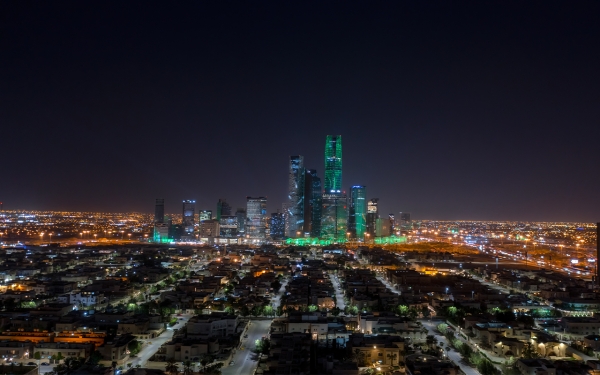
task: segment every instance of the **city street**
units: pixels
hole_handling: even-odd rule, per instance
[[[181,316],[177,316],[178,319],[183,318],[182,320],[178,320],[178,322],[175,326],[167,328],[159,337],[153,339],[147,340],[141,340],[145,342],[141,350],[137,356],[130,359],[127,363],[131,363],[134,368],[138,363],[143,367],[149,359],[149,358],[153,356],[160,347],[162,345],[170,340],[173,336],[175,330],[183,328],[187,323],[187,321],[194,315],[190,314],[182,314]],[[126,364],[124,367],[126,368]]]
[[[253,353],[255,346],[255,341],[261,338],[268,335],[272,319],[267,320],[251,320],[247,329],[242,335],[241,343],[239,348],[233,356],[233,360],[234,364],[230,367],[227,363],[221,370],[222,375],[251,375],[253,374],[258,363],[257,359],[257,355]],[[247,334],[247,338],[242,337]]]
[[[477,369],[473,368],[462,362],[462,356],[455,350],[449,350],[445,353],[447,353],[448,358],[461,368],[462,371],[467,375],[480,375],[480,373]],[[428,331],[428,335],[433,335],[444,348],[449,346],[447,339],[436,331],[436,326],[440,322],[434,322],[423,320],[420,321],[424,324],[423,325]]]
[[[337,299],[336,305],[339,309],[343,311],[345,309],[345,305],[344,296],[337,275],[333,274],[334,273],[329,273],[329,277],[332,283],[335,290],[336,296],[336,301]]]
[[[286,278],[282,280],[282,284],[280,289],[279,290],[273,297],[271,303],[273,310],[276,311],[279,306],[280,306],[282,294],[285,293],[285,288],[289,282],[289,278]]]

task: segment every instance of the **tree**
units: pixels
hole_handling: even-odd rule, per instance
[[[235,312],[233,308],[234,307],[228,306],[223,310],[227,313],[230,314],[234,314]]]
[[[64,359],[64,357],[61,352],[59,352],[55,355],[55,359],[56,363],[60,363],[60,361]]]
[[[136,355],[141,351],[142,343],[135,339],[130,342],[129,341],[128,348],[129,350],[131,355],[135,356]]]
[[[422,306],[421,310],[421,314],[422,314],[424,318],[426,318],[430,316],[430,311],[428,307],[429,306]]]
[[[270,285],[273,289],[274,293],[277,293],[280,289],[282,285],[280,281],[277,279],[270,284]]]
[[[192,375],[193,373],[193,363],[190,361],[188,360],[183,363],[183,374],[186,375]]]
[[[353,355],[354,358],[357,363],[358,366],[360,367],[364,365],[365,355],[360,349],[355,349]]]
[[[397,357],[397,354],[395,353],[390,353],[386,356],[391,360],[391,365],[394,366],[394,361]]]
[[[266,316],[272,316],[273,314],[273,310],[272,306],[268,305],[269,306],[264,306],[263,310],[263,314]]]
[[[477,367],[478,371],[483,375],[493,375],[497,373],[496,369],[492,363],[488,360],[487,359],[483,359],[479,364]]]
[[[432,335],[427,335],[426,338],[426,344],[430,347],[437,343],[437,339]]]
[[[397,307],[398,313],[401,316],[407,316],[409,308],[405,305],[400,305]]]
[[[172,359],[167,360],[166,366],[165,368],[166,372],[172,375],[173,375],[177,374],[178,370],[178,366],[175,360],[171,358]]]
[[[90,365],[94,366],[98,364],[100,360],[104,359],[103,358],[99,351],[95,350],[90,355],[88,362]]]
[[[269,353],[270,345],[270,340],[266,338],[261,338],[263,339],[258,339],[255,341],[256,353],[264,354],[268,354]]]
[[[537,353],[533,344],[529,343],[525,343],[522,355],[523,358],[528,359],[534,359],[539,357],[539,353]]]
[[[203,367],[203,372],[206,372],[206,366],[214,360],[212,356],[210,355],[205,355],[200,359],[200,363]]]
[[[244,317],[248,316],[250,313],[250,312],[249,308],[245,305],[240,308],[240,315],[242,315]]]
[[[442,323],[437,325],[437,330],[444,335],[446,335],[448,329],[448,325],[444,323]]]
[[[342,312],[341,311],[337,306],[331,309],[331,314],[334,316],[340,316],[338,315]]]
[[[308,307],[308,311],[311,312],[316,312],[318,310],[318,306],[314,305],[309,305]]]

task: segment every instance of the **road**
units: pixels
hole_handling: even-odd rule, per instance
[[[453,350],[447,351],[448,358],[460,367],[463,372],[467,375],[481,375],[477,369],[473,368],[462,362],[462,357],[457,351]],[[438,341],[438,343],[442,344],[444,348],[450,345],[445,337],[437,332],[435,327],[438,322],[436,323],[424,320],[422,320],[423,326],[428,330],[428,334],[435,336]]]
[[[148,340],[141,340],[147,343],[143,345],[141,350],[136,357],[134,357],[127,363],[132,363],[132,368],[139,364],[144,367],[149,358],[153,356],[163,344],[171,340],[173,336],[175,330],[183,328],[187,323],[189,319],[194,316],[191,314],[183,314],[176,318],[182,318],[182,320],[179,320],[177,324],[172,327],[170,327],[166,330],[159,336],[156,338]],[[126,368],[126,365],[123,366]]]
[[[272,304],[273,311],[277,311],[277,309],[279,306],[281,302],[281,298],[283,294],[284,292],[285,294],[285,288],[289,282],[289,278],[285,278],[282,282],[281,288],[279,290],[273,297],[271,301],[271,306]]]
[[[263,337],[268,335],[272,320],[268,319],[269,320],[254,320],[250,321],[246,332],[242,336],[240,347],[236,352],[233,357],[234,364],[230,366],[228,365],[222,368],[221,371],[222,375],[252,375],[254,372],[258,364],[257,357],[252,351],[255,347],[255,341]],[[246,333],[248,338],[242,338]]]
[[[345,308],[345,304],[344,295],[341,288],[337,275],[331,273],[330,272],[329,277],[332,283],[336,293],[336,306],[343,312]]]

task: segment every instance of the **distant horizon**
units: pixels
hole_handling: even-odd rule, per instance
[[[553,220],[549,221],[537,220],[521,220],[509,219],[501,220],[479,219],[414,219],[411,212],[411,220],[414,221],[441,222],[511,222],[534,223],[542,223],[549,224],[547,223],[564,224],[598,224],[600,221],[596,222],[580,221],[559,221]],[[0,213],[1,214],[5,212],[17,213],[22,212],[42,212],[65,213],[99,214],[131,214],[154,215],[154,212],[130,211],[90,211],[68,210],[47,210],[25,209],[3,209]],[[181,217],[182,213],[173,213],[165,212],[165,215],[177,215]],[[380,214],[381,218],[387,217],[387,214]],[[267,217],[273,212],[268,211]],[[198,210],[196,210],[195,215],[198,215]],[[215,213],[216,213],[216,210],[211,210]]]

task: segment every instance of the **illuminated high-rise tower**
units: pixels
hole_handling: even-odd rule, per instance
[[[328,239],[343,241],[347,236],[347,201],[346,196],[342,190],[342,144],[340,135],[328,135],[326,138],[325,153],[325,170],[324,193],[322,199],[321,237]]]
[[[304,159],[300,154],[295,156],[290,156],[289,168],[288,191],[288,203],[286,206],[288,212],[285,212],[286,220],[287,237],[295,238],[303,235],[304,217],[304,186],[305,172],[303,163]]]
[[[338,194],[342,192],[342,142],[341,135],[329,135],[326,137],[325,154],[325,174],[324,189],[326,194]]]
[[[267,216],[267,197],[256,197],[258,198],[247,197],[246,222],[246,234],[248,238],[253,239],[263,240],[266,238]]]
[[[364,239],[366,228],[366,215],[367,211],[366,192],[366,187],[364,186],[355,185],[351,187],[350,205],[349,228],[350,235],[354,238],[360,239]]]
[[[182,221],[183,230],[186,235],[193,235],[194,231],[195,217],[195,200],[183,200]]]
[[[304,202],[304,233],[310,233],[310,237],[321,237],[321,223],[322,201],[322,191],[321,180],[318,176],[316,170],[312,169],[308,169],[305,171]]]
[[[376,221],[379,217],[378,208],[378,198],[373,198],[369,200],[367,208],[366,231],[372,239],[375,237],[376,229]]]

